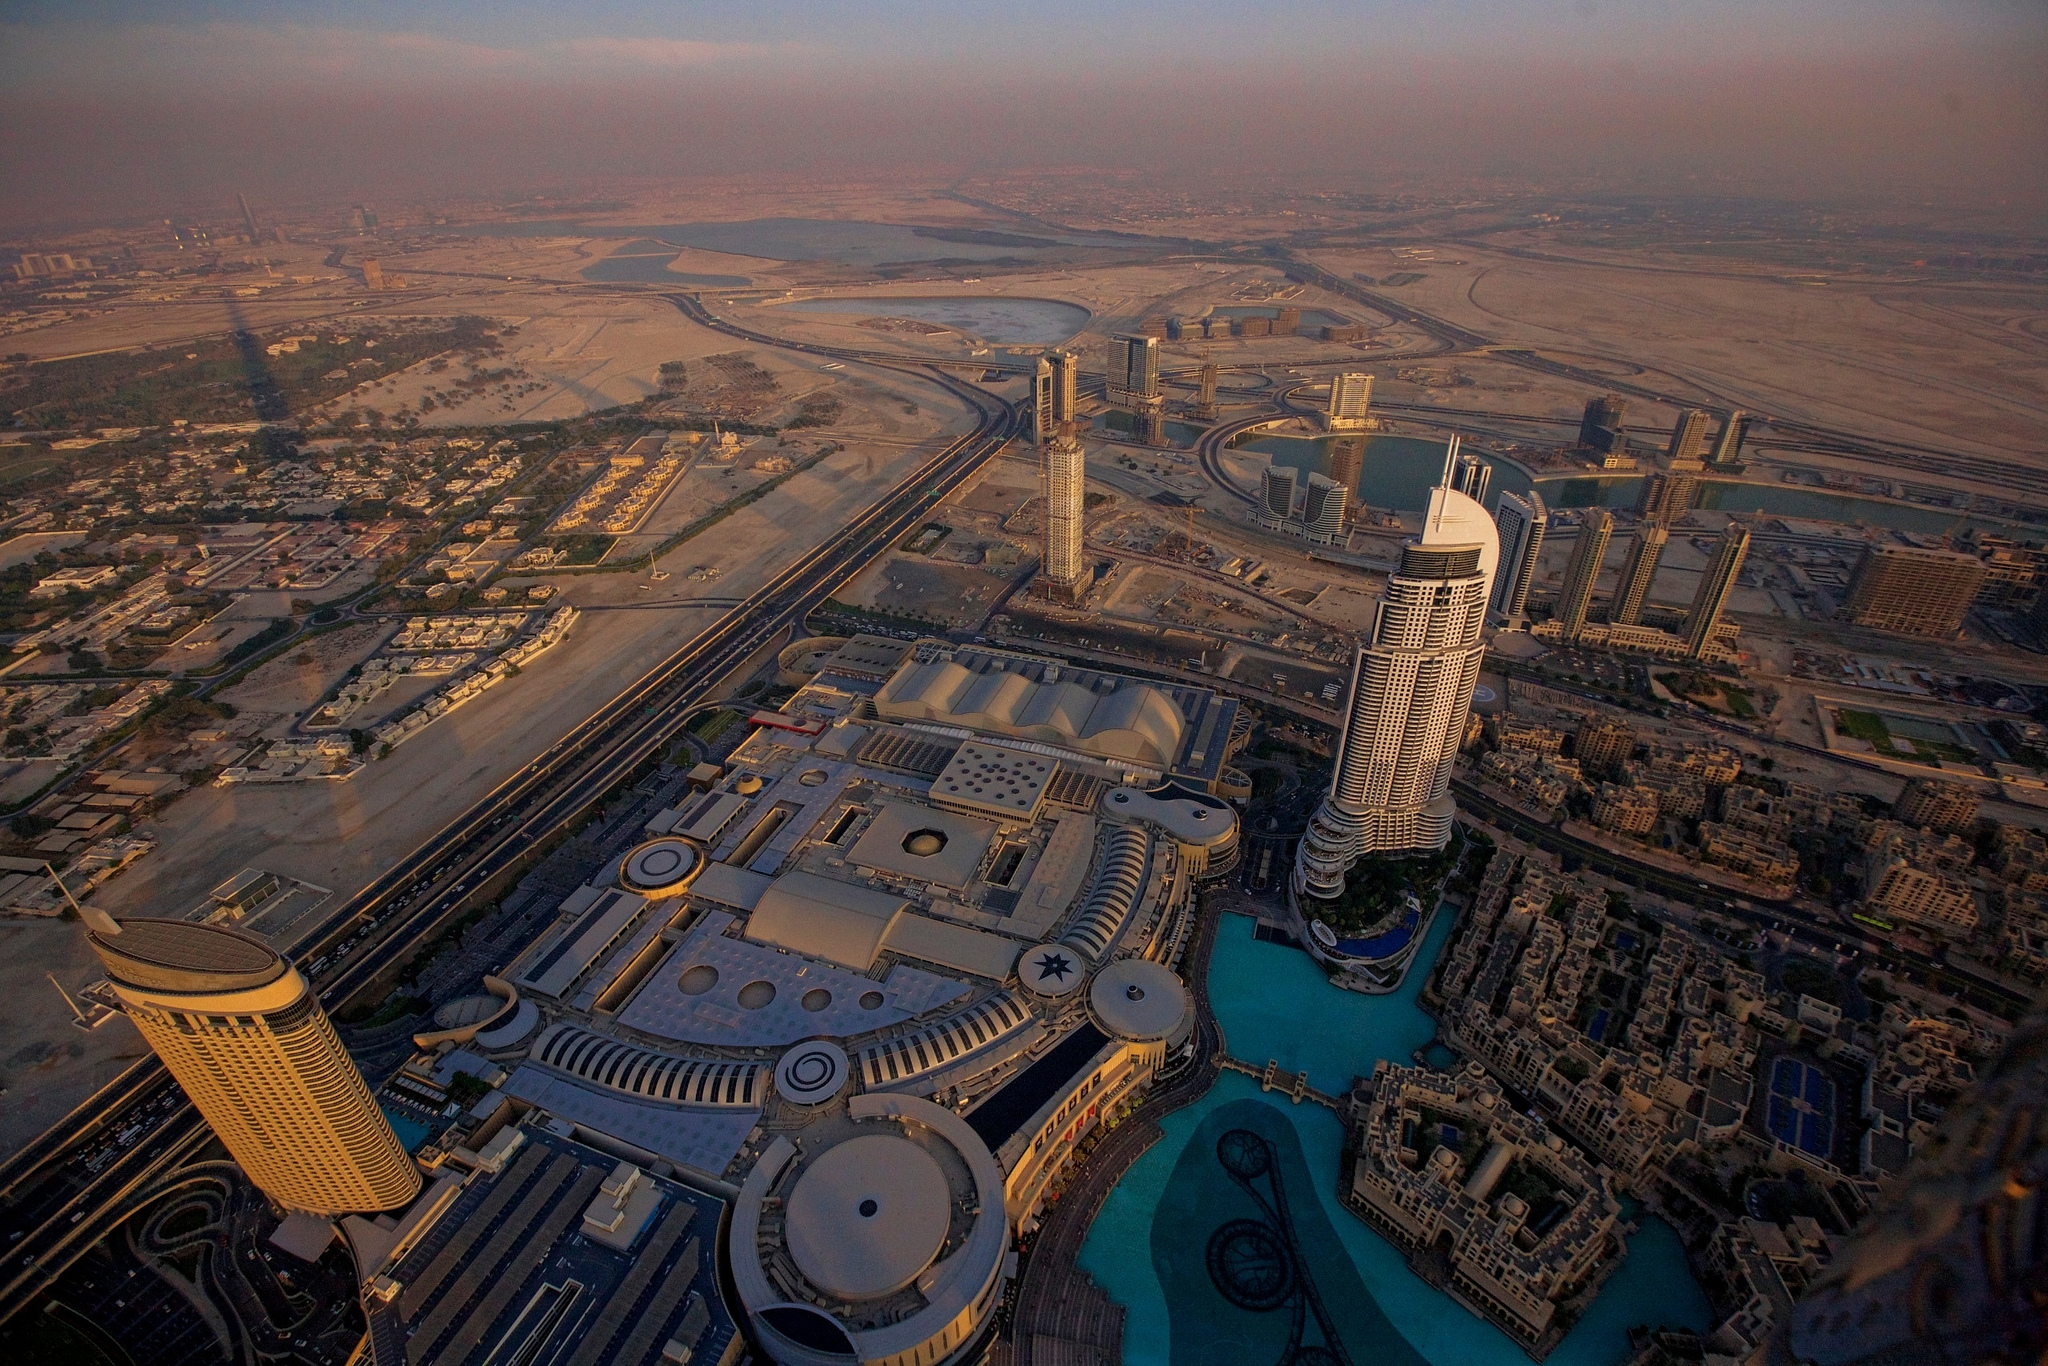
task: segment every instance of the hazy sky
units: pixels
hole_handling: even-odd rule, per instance
[[[189,0],[179,5],[0,0],[0,213],[21,221],[85,212],[148,214],[241,187],[268,198],[514,191],[636,176],[763,170],[858,175],[1087,165],[1123,169],[1299,170],[1336,185],[1487,176],[1664,190],[1691,187],[1832,195],[1895,190],[1970,201],[2041,200],[2048,175],[2048,3],[2032,0],[1358,0],[1153,4],[1058,0],[753,0],[749,3],[243,3]]]

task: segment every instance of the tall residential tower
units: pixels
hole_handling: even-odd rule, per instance
[[[1668,541],[1668,529],[1660,523],[1649,523],[1640,530],[1618,583],[1609,619],[1612,623],[1630,625],[1639,623],[1658,569],[1661,556]]]
[[[1738,465],[1750,420],[1749,416],[1741,410],[1732,410],[1725,418],[1714,441],[1710,459],[1715,466]]]
[[[1031,398],[1032,434],[1035,442],[1042,445],[1052,437],[1058,422],[1056,401],[1057,389],[1055,368],[1049,356],[1040,358],[1032,377]]]
[[[1369,424],[1369,406],[1374,377],[1368,373],[1342,373],[1333,377],[1325,417],[1325,428],[1330,431],[1353,431],[1365,429]]]
[[[1159,343],[1157,338],[1133,335],[1115,335],[1108,343],[1106,393],[1109,403],[1124,407],[1145,406],[1159,398]]]
[[[1716,633],[1725,605],[1735,586],[1738,574],[1749,547],[1751,533],[1739,522],[1730,522],[1724,531],[1715,551],[1703,573],[1684,624],[1684,635],[1687,658],[1701,659],[1713,652]]]
[[[1078,421],[1077,406],[1079,358],[1073,351],[1057,350],[1049,354],[1054,371],[1054,423]]]
[[[1666,453],[1667,461],[1687,462],[1700,460],[1706,452],[1711,415],[1703,409],[1692,408],[1682,410],[1675,424]]]
[[[1496,504],[1495,523],[1500,562],[1491,601],[1493,611],[1511,622],[1525,615],[1528,597],[1536,574],[1547,529],[1547,511],[1539,494],[1532,490],[1525,496],[1505,490]]]
[[[251,1181],[280,1206],[323,1216],[394,1209],[410,1201],[420,1188],[420,1176],[333,1029],[309,983],[262,939],[220,926],[179,920],[131,919],[120,921],[90,910],[88,938],[131,1020]]]
[[[1047,501],[1045,539],[1041,570],[1050,597],[1069,601],[1079,599],[1086,584],[1087,568],[1083,546],[1085,502],[1085,452],[1071,422],[1060,425],[1044,448],[1041,466],[1041,486]]]
[[[1400,565],[1390,577],[1370,629],[1355,655],[1345,719],[1330,785],[1300,844],[1290,888],[1305,917],[1314,915],[1310,902],[1341,896],[1349,870],[1362,856],[1443,848],[1451,837],[1456,811],[1448,786],[1485,650],[1480,634],[1500,554],[1496,530],[1480,505],[1451,486],[1449,469],[1431,494],[1421,536],[1404,546]]]
[[[1583,515],[1580,531],[1566,567],[1557,612],[1563,638],[1568,641],[1576,638],[1586,624],[1592,598],[1612,534],[1613,518],[1604,509],[1590,508]]]
[[[1219,409],[1216,394],[1218,379],[1218,368],[1214,361],[1205,360],[1199,370],[1197,396],[1190,415],[1199,420],[1214,420],[1218,415]]]
[[[1292,516],[1298,485],[1299,472],[1293,467],[1272,462],[1262,471],[1260,501],[1256,511],[1256,519],[1261,526],[1276,528],[1283,526]]]

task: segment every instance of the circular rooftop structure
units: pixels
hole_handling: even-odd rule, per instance
[[[1091,986],[1089,1002],[1092,1013],[1108,1034],[1125,1040],[1181,1042],[1192,1028],[1193,1015],[1191,998],[1182,980],[1165,966],[1135,957],[1108,964],[1096,975]]]
[[[721,1235],[738,1298],[768,1359],[790,1366],[823,1366],[823,1362],[946,1362],[982,1336],[999,1304],[1011,1233],[1005,1208],[1003,1175],[987,1145],[964,1118],[930,1101],[900,1093],[862,1093],[821,1104],[799,1132],[776,1134],[746,1176]]]
[[[702,855],[694,845],[678,837],[664,837],[648,841],[630,850],[622,861],[619,877],[622,886],[643,896],[655,898],[677,895],[685,890],[703,864]]]
[[[1064,997],[1081,986],[1088,967],[1088,960],[1072,946],[1056,941],[1047,941],[1025,951],[1018,960],[1016,969],[1022,984],[1033,993],[1045,997]]]
[[[893,1133],[862,1134],[827,1150],[802,1172],[787,1200],[786,1235],[790,1255],[805,1277],[825,1292],[845,1300],[865,1300],[887,1295],[910,1284],[933,1262],[944,1243],[949,1220],[950,1186],[936,1159],[915,1142]]]
[[[799,1043],[784,1053],[775,1070],[775,1089],[784,1099],[800,1105],[816,1105],[832,1099],[843,1088],[849,1073],[849,1060],[843,1049],[832,1041],[819,1039]]]
[[[121,921],[118,935],[92,931],[88,937],[114,981],[135,989],[180,994],[217,994],[249,990],[273,983],[291,970],[283,958],[260,939],[242,932],[211,924],[174,920],[132,919]]]
[[[472,995],[453,999],[436,1008],[432,1018],[437,1029],[445,1030],[456,1029],[478,1024],[489,1019],[506,1008],[506,1001],[492,995]]]

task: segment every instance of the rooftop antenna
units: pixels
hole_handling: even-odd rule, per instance
[[[1460,434],[1454,433],[1447,444],[1446,452],[1440,485],[1447,487],[1451,485],[1461,440]]]
[[[70,993],[58,982],[53,973],[46,973],[46,977],[59,992],[79,1023],[86,1023],[87,1018],[83,1011],[79,1009]]]
[[[73,911],[84,918],[84,910],[70,893],[58,874],[49,861],[44,861],[43,866],[55,885],[70,905]]]

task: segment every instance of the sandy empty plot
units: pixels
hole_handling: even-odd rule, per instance
[[[1711,272],[1677,261],[1535,261],[1454,244],[1438,249],[1439,260],[1409,267],[1424,277],[1388,294],[1503,343],[1533,347],[1583,364],[1607,356],[1694,383],[1702,399],[1894,439],[2048,463],[2040,433],[2048,415],[2048,353],[2038,331],[2048,312],[2048,288],[1862,282],[1846,275],[1823,284],[1756,271]],[[1319,263],[1341,273],[1385,273],[1396,264],[1383,252],[1318,252]]]

